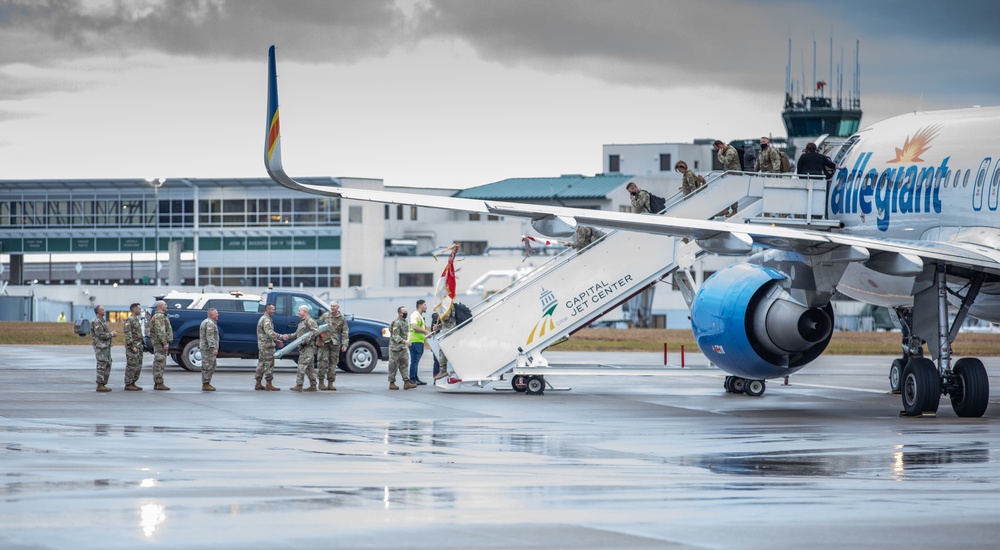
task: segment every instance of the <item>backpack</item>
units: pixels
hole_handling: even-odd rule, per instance
[[[456,325],[460,325],[471,318],[473,316],[469,307],[461,303],[455,302],[452,307],[453,307],[452,315],[455,317]]]
[[[787,172],[791,172],[791,167],[790,162],[785,152],[779,150],[780,162],[780,172],[784,173]]]
[[[649,196],[649,201],[650,213],[657,214],[661,212],[665,209],[665,204],[666,202],[664,198],[653,194],[648,192]]]
[[[700,187],[706,185],[707,181],[706,180],[702,175],[696,174],[696,179],[698,187]]]
[[[738,155],[740,170],[744,170],[745,166],[744,157],[744,147],[737,147],[733,146]]]

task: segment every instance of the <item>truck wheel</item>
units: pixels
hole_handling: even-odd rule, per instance
[[[348,371],[355,373],[370,373],[375,367],[378,360],[378,353],[374,346],[369,342],[362,340],[358,340],[349,345],[346,355],[346,360]]]
[[[180,356],[180,365],[186,370],[193,372],[201,372],[202,368],[202,358],[200,348],[200,340],[194,339],[186,344]]]
[[[170,354],[170,358],[178,365],[183,367],[183,365],[180,354]]]

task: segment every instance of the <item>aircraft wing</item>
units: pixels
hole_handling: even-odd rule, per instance
[[[861,237],[831,232],[754,224],[738,224],[726,222],[554,206],[434,196],[415,193],[394,192],[313,185],[296,182],[281,169],[268,169],[274,181],[288,188],[309,193],[345,199],[465,211],[530,219],[535,225],[557,220],[570,227],[579,224],[667,235],[692,239],[709,252],[721,254],[747,254],[755,246],[795,252],[807,255],[829,254],[833,261],[863,261],[874,270],[896,275],[911,275],[921,272],[925,263],[944,263],[1000,275],[1000,253],[981,246],[971,244]]]

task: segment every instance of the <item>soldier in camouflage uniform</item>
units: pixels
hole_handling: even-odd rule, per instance
[[[582,250],[600,238],[604,236],[604,233],[596,228],[591,226],[581,225],[577,225],[574,236],[574,242],[562,242],[567,246],[571,247],[578,251]]]
[[[165,301],[160,300],[155,303],[156,310],[150,322],[150,335],[154,356],[153,366],[154,390],[171,390],[164,383],[164,374],[166,358],[169,350],[169,345],[174,337],[169,320],[166,315],[167,305]]]
[[[105,309],[100,304],[93,309],[96,315],[91,325],[92,346],[94,350],[97,363],[96,392],[108,392],[112,390],[106,386],[109,378],[112,363],[111,350],[113,337],[117,335],[116,331],[111,330],[105,318]]]
[[[273,322],[271,318],[275,311],[275,304],[268,304],[265,308],[265,314],[259,319],[256,330],[258,346],[258,362],[255,374],[256,382],[254,390],[280,391],[280,389],[272,384],[276,344],[288,339],[288,335],[280,335],[275,332]],[[266,380],[266,387],[262,383],[262,378]]]
[[[738,152],[732,145],[728,145],[720,140],[716,140],[712,146],[717,152],[717,159],[725,171],[742,171],[743,167],[741,166]]]
[[[297,338],[308,334],[310,336],[304,340],[298,348],[299,352],[296,377],[296,385],[290,389],[297,392],[306,391],[313,392],[317,391],[316,373],[314,368],[315,348],[315,342],[317,334],[318,324],[310,315],[310,307],[304,304],[299,306],[298,313],[300,320],[296,331],[292,337]],[[302,385],[306,375],[310,382],[309,388],[303,389]]]
[[[215,389],[211,384],[211,380],[216,368],[219,345],[219,338],[217,322],[218,316],[218,312],[216,308],[210,308],[207,312],[207,318],[202,321],[199,330],[199,345],[202,358],[202,391],[215,391]]]
[[[336,377],[340,353],[346,352],[349,339],[349,330],[345,316],[339,310],[339,302],[333,301],[330,305],[330,310],[321,316],[319,324],[328,324],[329,328],[324,332],[320,334],[318,346],[318,367],[319,389],[323,390],[336,391],[334,384]]]
[[[725,171],[742,171],[743,167],[741,164],[738,152],[734,146],[725,144],[722,140],[716,140],[713,145],[714,148],[717,152],[717,157],[722,166]],[[723,216],[728,217],[737,213],[738,203],[734,202],[728,209],[720,212],[717,216]]]
[[[438,330],[442,332],[447,332],[457,325],[454,314],[454,305],[439,319],[439,326]],[[444,353],[443,349],[441,349],[438,358],[440,365],[439,373],[435,377],[436,380],[450,376],[455,376],[455,372],[450,372],[448,360]]]
[[[781,161],[780,154],[777,150],[770,146],[769,138],[765,137],[760,137],[761,150],[755,165],[755,170],[764,173],[781,173]]]
[[[678,161],[675,165],[675,170],[683,175],[682,184],[680,190],[687,196],[695,192],[700,185],[704,183],[704,179],[699,176],[692,170],[688,169],[686,162],[682,161]]]
[[[630,193],[632,206],[635,213],[651,213],[650,198],[648,191],[640,189],[634,182],[630,182],[626,187],[627,191]]]
[[[388,377],[390,390],[398,390],[396,383],[396,375],[398,371],[404,382],[404,390],[419,387],[410,381],[408,373],[409,365],[409,359],[408,340],[410,328],[407,318],[407,310],[405,306],[401,306],[397,309],[398,317],[390,324],[389,351],[389,372]]]
[[[126,391],[141,391],[142,387],[137,387],[136,382],[140,376],[143,362],[143,341],[141,316],[141,308],[139,303],[131,303],[130,308],[131,315],[126,319],[124,328],[126,357],[127,363],[124,380]]]

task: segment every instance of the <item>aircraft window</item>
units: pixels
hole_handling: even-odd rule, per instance
[[[943,182],[942,185],[946,189],[948,185],[951,173],[950,169],[944,173],[944,175],[939,179]]]
[[[966,169],[965,174],[963,182],[963,188],[968,186],[966,185],[968,185],[971,174],[971,169]]]
[[[878,188],[884,190],[887,186],[887,182],[889,178],[888,170],[881,174],[877,184]]]
[[[993,187],[997,187],[1000,182],[1000,165],[997,165],[999,166],[995,169],[991,182],[991,186]]]

